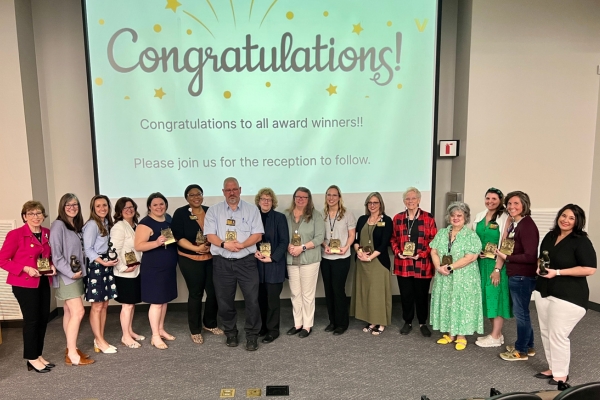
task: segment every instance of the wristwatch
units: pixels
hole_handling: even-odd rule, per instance
[[[222,241],[222,243],[220,245],[221,248],[226,248],[224,247],[225,245],[225,241]]]
[[[558,268],[556,271],[556,275],[559,276],[561,276],[560,270]]]
[[[302,248],[302,250],[303,252],[307,250],[306,244],[305,246],[303,243]]]
[[[494,272],[498,272],[499,274],[500,270],[501,269],[496,268],[494,268]]]

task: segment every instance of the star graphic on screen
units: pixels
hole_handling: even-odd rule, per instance
[[[162,99],[163,96],[166,95],[161,86],[161,88],[157,89],[153,89],[155,90],[155,94],[154,97],[159,97],[157,98]]]
[[[337,94],[337,86],[333,86],[331,83],[327,89],[324,89],[329,92],[329,96],[334,95],[332,94]]]
[[[174,12],[176,12],[177,7],[181,6],[181,2],[180,4],[177,0],[166,0],[167,4],[165,8],[166,9],[170,9]]]
[[[353,29],[352,33],[357,33],[355,34],[360,35],[361,31],[363,31],[364,30],[361,25],[360,23],[356,24],[353,24]]]

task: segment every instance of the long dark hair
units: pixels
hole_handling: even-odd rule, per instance
[[[587,236],[587,232],[583,231],[586,221],[585,213],[582,208],[577,205],[573,204],[567,204],[559,210],[555,219],[554,224],[552,231],[556,236],[560,235],[561,231],[558,225],[558,220],[563,213],[567,210],[571,210],[575,217],[575,224],[573,230],[573,234],[576,236]]]
[[[108,197],[104,195],[96,195],[91,199],[90,204],[90,216],[88,221],[92,220],[96,222],[101,236],[108,236],[110,230],[114,224],[111,215],[111,205],[110,201]],[[105,218],[108,223],[108,230],[104,225],[104,221],[96,214],[95,209],[95,201],[100,199],[106,200],[108,207],[108,212]]]
[[[506,212],[506,208],[504,205],[504,196],[501,190],[497,189],[498,188],[491,187],[486,191],[485,196],[490,193],[495,194],[499,197],[500,203],[493,215],[491,221],[496,221],[500,216]]]
[[[71,193],[65,193],[61,198],[59,202],[58,209],[58,215],[56,219],[62,221],[65,225],[67,229],[80,233],[84,224],[84,222],[81,210],[81,205],[79,200],[75,194]],[[73,223],[71,224],[66,213],[65,208],[66,204],[72,200],[76,200],[78,205],[78,210],[77,214],[73,219]]]
[[[133,222],[136,226],[138,223],[138,219],[140,215],[137,210],[137,205],[135,201],[128,197],[121,197],[116,201],[114,209],[114,222],[116,223],[124,219],[122,213],[125,207],[127,202],[131,202],[135,212],[133,219]]]

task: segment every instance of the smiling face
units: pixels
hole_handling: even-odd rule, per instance
[[[576,219],[575,215],[571,209],[565,209],[558,219],[558,225],[560,229],[563,234],[568,234],[572,232],[576,224]]]
[[[264,194],[260,196],[259,201],[259,205],[262,212],[265,213],[269,212],[271,210],[273,202],[272,201],[272,197],[268,195]]]
[[[22,217],[25,223],[27,223],[32,231],[38,232],[41,225],[45,219],[42,210],[37,208],[33,208],[28,210]]]
[[[131,222],[133,219],[135,215],[136,211],[134,206],[131,201],[127,201],[122,211],[122,215],[124,220]]]
[[[405,194],[404,203],[407,209],[411,211],[415,211],[419,206],[420,199],[414,191],[410,191]]]
[[[224,188],[222,190],[228,204],[231,205],[236,205],[240,202],[241,188],[236,181],[232,181],[234,180],[229,180],[224,184]]]
[[[462,212],[464,211],[456,210],[450,214],[450,222],[453,228],[460,229],[465,225],[465,214]]]
[[[327,204],[330,208],[339,206],[340,195],[339,194],[338,190],[334,188],[331,188],[327,190],[326,195],[326,200]]]
[[[507,210],[509,214],[512,218],[517,218],[518,220],[522,216],[523,210],[523,205],[520,198],[517,196],[513,196],[512,198],[508,199],[507,206]]]
[[[109,212],[109,208],[108,204],[106,200],[102,198],[101,198],[94,200],[94,211],[97,216],[102,219],[103,219],[107,216]]]
[[[294,196],[294,200],[296,208],[299,209],[305,209],[308,203],[309,195],[307,192],[300,191],[297,191]]]
[[[380,202],[378,197],[374,196],[373,196],[368,200],[367,205],[369,212],[373,215],[379,215],[381,206]]]
[[[199,189],[195,188],[192,188],[188,193],[186,197],[187,200],[189,205],[193,208],[200,208],[202,203],[203,203],[203,194]]]
[[[494,211],[497,210],[501,203],[499,196],[495,193],[490,192],[486,194],[485,199],[485,204],[486,208],[490,211]]]
[[[151,201],[150,208],[150,214],[155,217],[159,218],[163,217],[167,209],[166,205],[163,199],[159,198],[155,198]]]
[[[65,213],[71,220],[76,217],[79,212],[80,206],[77,199],[73,198],[65,203]]]

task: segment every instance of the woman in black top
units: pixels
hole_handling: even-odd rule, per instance
[[[568,204],[558,212],[553,229],[545,236],[540,247],[540,256],[537,281],[534,298],[538,315],[542,340],[549,369],[534,375],[538,378],[549,379],[550,384],[557,385],[559,381],[566,382],[569,378],[570,346],[569,336],[572,330],[585,314],[588,306],[589,290],[586,278],[596,272],[596,253],[584,229],[585,223],[585,213],[578,205]],[[542,269],[543,260],[550,261],[549,266],[543,266],[547,273],[546,275]]]
[[[188,289],[188,323],[191,334],[191,340],[197,344],[203,344],[202,328],[216,335],[222,335],[223,331],[217,326],[217,316],[218,308],[213,281],[213,273],[212,256],[210,252],[210,244],[206,240],[203,232],[205,215],[208,207],[202,205],[203,199],[203,189],[198,185],[192,184],[185,189],[184,196],[188,204],[177,209],[174,213],[171,225],[173,235],[177,241],[178,253],[178,263]],[[202,318],[202,298],[206,290],[206,300],[204,312],[204,318]]]

